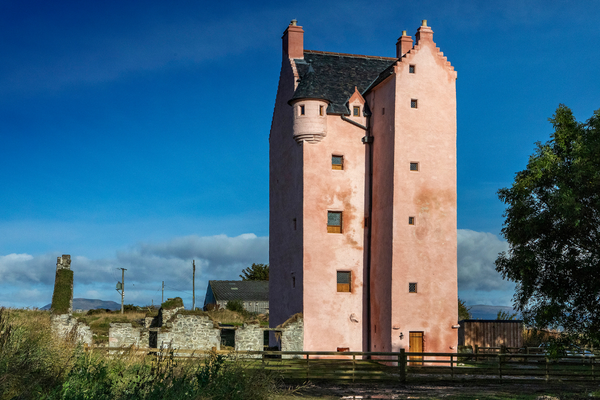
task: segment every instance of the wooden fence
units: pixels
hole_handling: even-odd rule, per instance
[[[467,380],[508,381],[512,380],[541,382],[560,381],[600,381],[600,374],[596,365],[600,365],[600,357],[570,356],[555,360],[549,358],[542,354],[527,354],[526,350],[522,348],[523,353],[507,352],[469,354],[463,353],[417,353],[401,351],[396,352],[306,352],[255,351],[231,352],[219,351],[215,353],[227,355],[230,362],[243,362],[245,367],[270,370],[287,380],[303,380],[374,381],[386,381],[413,382],[425,380]],[[158,349],[154,348],[130,348],[86,347],[86,351],[106,351],[113,354],[132,352],[137,354],[160,355],[172,355],[179,359],[200,359],[208,357],[211,353],[206,351]],[[422,361],[411,361],[411,357],[421,357]]]

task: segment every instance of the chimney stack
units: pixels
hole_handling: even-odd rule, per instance
[[[304,58],[303,47],[303,31],[302,27],[297,25],[297,20],[293,19],[285,31],[282,38],[283,44],[283,56],[284,60],[289,58],[293,59],[297,59]]]
[[[418,45],[421,40],[427,40],[433,42],[433,32],[431,28],[427,26],[427,20],[422,20],[422,24],[418,29],[416,35],[416,45],[417,43]]]
[[[413,41],[412,37],[406,35],[406,30],[402,31],[402,35],[398,40],[396,44],[396,58],[400,58],[408,52],[413,46]]]

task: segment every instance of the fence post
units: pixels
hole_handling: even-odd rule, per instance
[[[545,368],[545,374],[546,372],[545,379],[547,383],[549,380],[549,372],[548,357],[545,357],[545,363],[546,361]]]
[[[454,365],[453,358],[453,354],[450,355],[451,377],[453,381],[454,377],[454,371],[453,369]]]
[[[499,352],[498,357],[498,368],[500,383],[502,383],[502,356]]]
[[[400,381],[401,382],[406,382],[406,365],[407,357],[406,359],[405,349],[400,349],[400,352],[398,356],[398,365],[400,373],[399,375]]]
[[[306,370],[306,378],[308,381],[309,377],[309,359],[310,355],[308,354],[305,356],[307,357]]]
[[[476,345],[474,347],[475,358],[475,362],[479,361],[478,360],[478,359],[477,355],[479,351],[479,347],[480,346]]]
[[[355,370],[356,356],[357,355],[353,354],[352,372],[352,382],[356,381],[355,380]]]

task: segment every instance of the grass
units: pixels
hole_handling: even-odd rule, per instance
[[[277,385],[278,381],[271,371],[249,368],[244,361],[214,353],[204,360],[177,360],[170,353],[162,358],[129,352],[117,356],[97,351],[87,352],[71,340],[63,340],[52,337],[49,312],[10,310],[2,308],[0,312],[0,400],[31,400],[35,399],[48,400],[133,400],[174,399],[209,400],[247,400],[270,399],[282,392]]]
[[[56,271],[55,284],[52,300],[51,308],[55,314],[64,314],[68,313],[71,305],[73,286],[73,271],[69,269],[59,269]]]

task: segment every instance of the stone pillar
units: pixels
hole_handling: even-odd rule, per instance
[[[57,258],[55,284],[52,300],[51,310],[55,314],[72,314],[73,292],[73,272],[70,268],[71,260],[70,255],[63,255]]]

